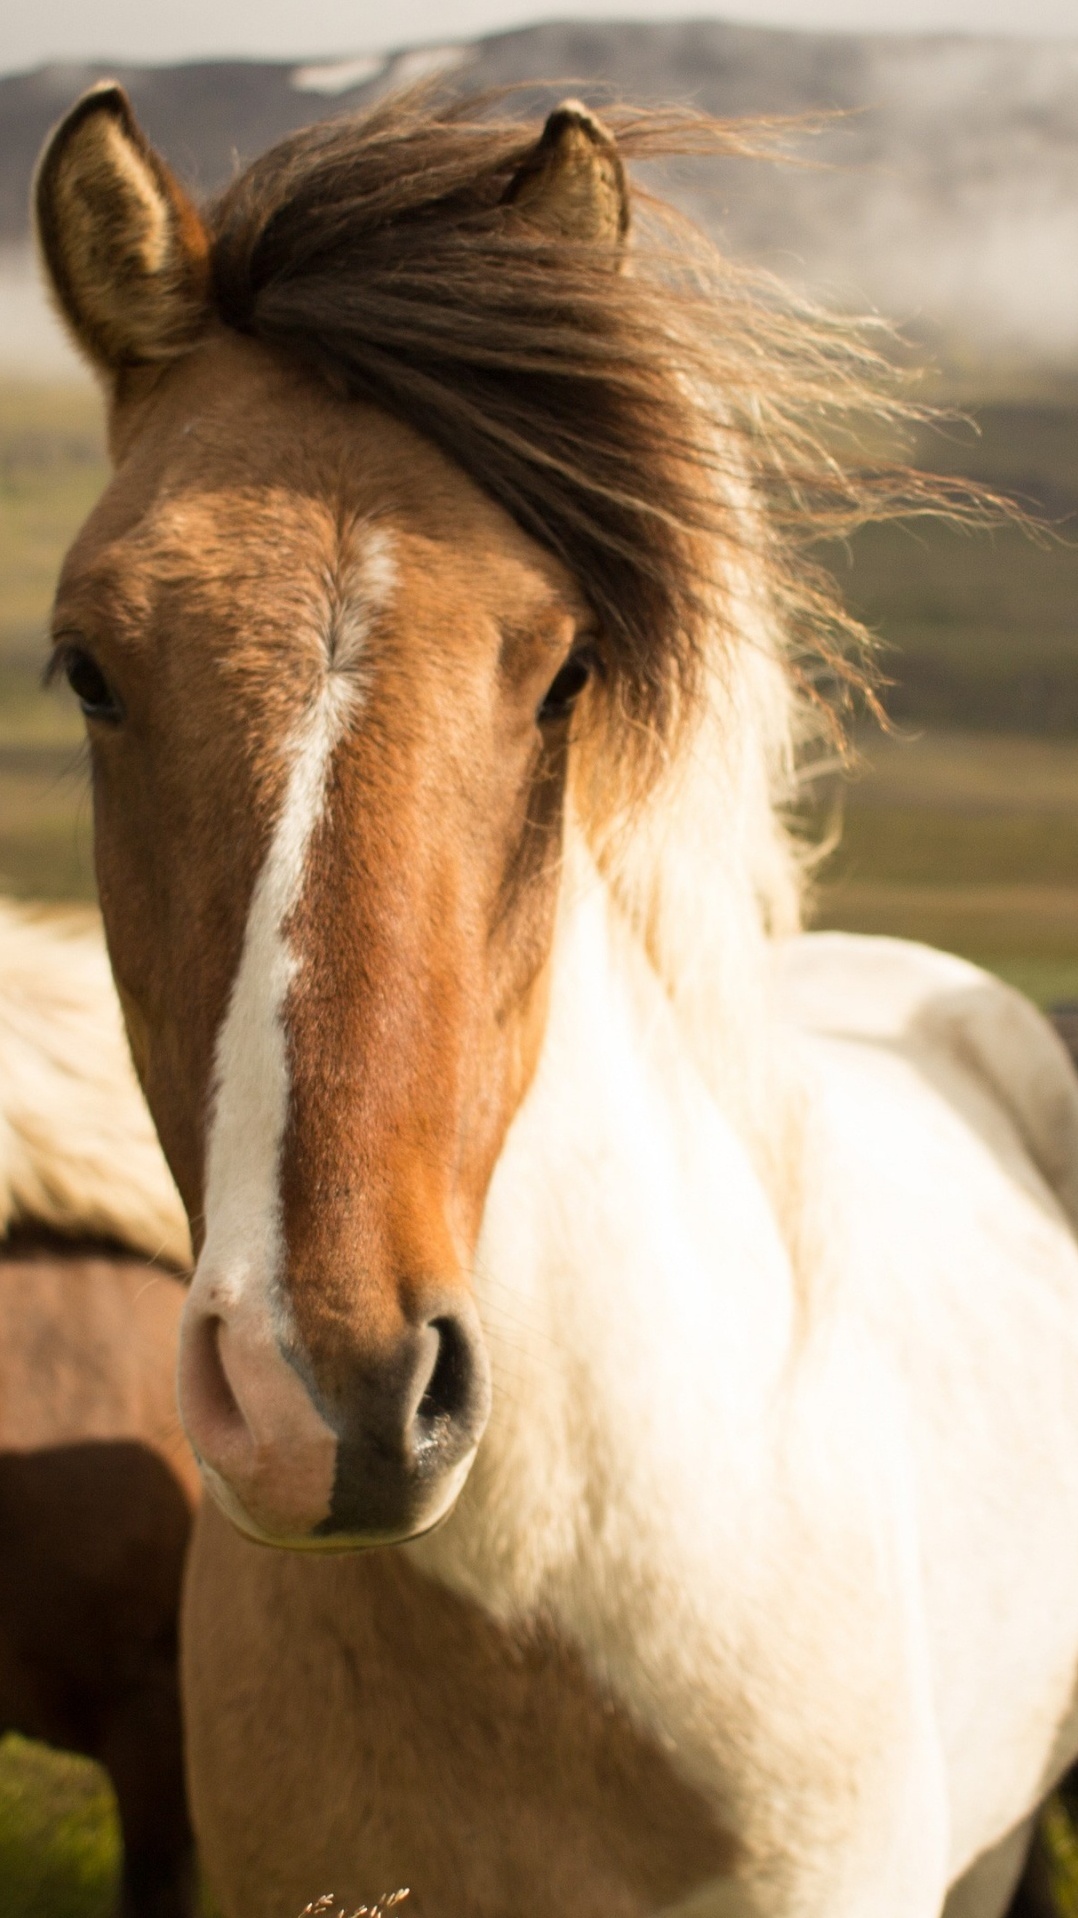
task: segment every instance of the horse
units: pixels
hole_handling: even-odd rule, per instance
[[[186,1226],[134,1081],[94,914],[46,913],[0,906],[0,1426],[0,1726],[95,1758],[106,1768],[115,1790],[123,1842],[121,1918],[194,1918],[194,1852],[184,1784],[178,1660],[180,1586],[199,1479],[177,1419],[173,1380],[183,1288],[176,1273],[188,1256]]]
[[[1078,1751],[1078,1082],[1058,1037],[1023,997],[959,958],[891,940],[798,931],[805,858],[789,816],[804,758],[861,667],[809,544],[868,515],[933,503],[910,477],[847,450],[865,404],[877,436],[904,411],[871,338],[725,261],[629,179],[631,162],[752,143],[700,119],[560,106],[542,123],[419,92],[286,139],[199,208],[148,141],[116,84],[85,94],[50,137],[36,181],[36,231],[56,307],[105,388],[114,475],[63,563],[52,654],[86,715],[104,932],[133,1056],[198,1252],[180,1331],[179,1407],[206,1486],[186,1584],[182,1650],[194,1828],[226,1918],[288,1918],[320,1887],[350,1905],[408,1885],[416,1918],[938,1918],[999,1918],[1021,1873],[1038,1807]]]

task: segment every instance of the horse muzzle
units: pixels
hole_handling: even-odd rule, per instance
[[[308,1356],[264,1296],[200,1272],[192,1283],[182,1322],[179,1367],[180,1414],[210,1492],[239,1529],[261,1542],[298,1549],[345,1550],[397,1543],[427,1532],[450,1513],[468,1474],[490,1413],[490,1371],[476,1312],[468,1300],[427,1295],[418,1321],[405,1323],[375,1351],[352,1347],[334,1361],[332,1385],[318,1380]]]

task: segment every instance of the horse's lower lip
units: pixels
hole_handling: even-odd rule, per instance
[[[254,1515],[227,1480],[201,1458],[198,1463],[207,1489],[216,1504],[240,1533],[252,1542],[277,1549],[318,1554],[357,1552],[413,1542],[443,1526],[451,1517],[474,1458],[474,1451],[454,1469],[440,1499],[427,1511],[398,1527],[374,1527],[355,1530],[336,1525],[333,1520],[325,1520],[309,1532],[297,1532]]]

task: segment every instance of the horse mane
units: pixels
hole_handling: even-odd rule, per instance
[[[249,166],[209,211],[214,295],[221,320],[314,369],[339,392],[383,405],[434,441],[570,569],[589,597],[601,626],[613,704],[638,748],[668,740],[700,690],[717,645],[742,638],[738,593],[728,591],[732,560],[780,609],[786,664],[810,698],[847,695],[865,684],[864,632],[843,610],[823,571],[806,561],[805,543],[848,532],[867,517],[923,506],[931,484],[907,470],[848,458],[855,431],[916,418],[867,325],[835,319],[784,292],[771,277],[733,264],[670,206],[634,187],[634,239],[628,272],[618,272],[607,248],[548,232],[514,205],[510,192],[540,133],[539,122],[494,117],[503,95],[454,100],[425,85],[384,99],[365,115],[321,124],[289,136]],[[687,112],[643,113],[617,108],[605,118],[625,161],[754,152],[752,131]],[[746,482],[762,512],[744,511]]]
[[[20,906],[0,900],[0,1237],[13,1227],[32,1226],[70,1237],[108,1240],[181,1269],[191,1264],[187,1223],[132,1068],[96,911],[88,909]]]

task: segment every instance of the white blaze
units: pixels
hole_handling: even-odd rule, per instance
[[[326,641],[327,672],[314,704],[303,716],[284,749],[289,768],[283,804],[251,900],[239,966],[216,1046],[213,1107],[207,1146],[205,1206],[207,1234],[194,1286],[207,1279],[220,1305],[250,1302],[253,1291],[272,1303],[282,1250],[280,1155],[291,1095],[284,1006],[302,960],[284,930],[303,893],[310,844],[325,811],[327,782],[333,754],[362,701],[361,655],[369,622],[392,586],[392,560],[386,535],[373,535],[346,605],[334,615]]]

